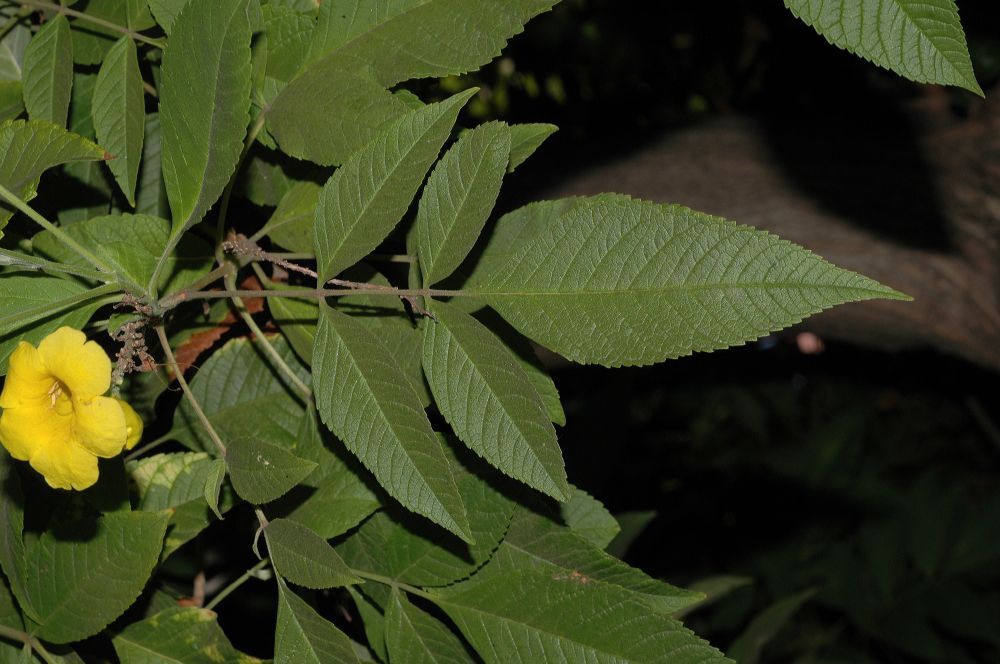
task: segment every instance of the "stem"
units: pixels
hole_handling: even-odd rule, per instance
[[[36,256],[0,249],[0,265],[20,267],[30,269],[63,274],[70,274],[94,280],[106,281],[107,275],[101,272],[78,266],[50,261]]]
[[[247,310],[240,296],[233,296],[231,299],[244,323],[249,327],[252,333],[273,363],[288,380],[305,398],[309,403],[312,399],[312,391],[278,353],[254,320],[251,314]],[[226,287],[230,288],[235,285],[235,274],[231,274],[226,277]]]
[[[125,462],[131,461],[139,457],[143,454],[173,439],[173,436],[166,434],[143,446],[131,451],[128,455],[123,458]]]
[[[158,92],[156,88],[150,83],[144,80],[143,80],[142,84],[145,92],[155,99],[158,99]]]
[[[188,400],[197,417],[205,429],[210,438],[216,446],[221,456],[225,458],[227,451],[226,447],[205,414],[190,388],[177,362],[162,324],[155,326],[157,335],[166,357],[167,363],[173,370],[176,378],[185,396]]]
[[[222,244],[225,228],[225,224],[232,195],[239,173],[251,148],[265,124],[266,112],[262,110],[246,136],[242,150],[235,169],[223,193],[221,200],[215,234],[216,258],[220,266],[224,260]]]
[[[255,574],[269,564],[269,558],[264,558],[216,594],[211,601],[206,604],[204,608],[208,610],[212,610],[227,597],[247,581],[255,576]]]
[[[399,588],[407,592],[432,601],[436,598],[434,595],[414,586],[395,580],[385,576],[373,573],[352,569],[352,573],[358,577],[393,587]]]
[[[159,277],[166,263],[176,247],[183,233],[174,233],[172,232],[163,251],[158,259],[149,282],[146,289],[150,296],[150,300],[153,301],[157,299]]]
[[[235,297],[249,298],[258,297],[311,298],[316,299],[354,295],[358,295],[360,288],[336,288],[332,289],[237,290],[193,291],[186,290],[180,291],[160,302],[161,309],[166,310],[172,309],[184,301]],[[380,290],[363,291],[367,294],[379,296],[408,297],[447,297],[470,296],[474,294],[461,290],[423,289],[393,289],[384,291]]]
[[[19,323],[14,329],[30,323],[42,315],[53,314],[77,304],[97,298],[110,293],[118,293],[121,287],[117,284],[107,284],[69,297],[54,303],[47,303],[0,317],[0,329],[5,329],[8,324]]]
[[[164,45],[162,41],[147,37],[124,26],[65,7],[61,5],[43,0],[18,0],[19,4],[40,9],[46,9],[103,27],[114,32],[128,36],[137,41],[162,49]]]
[[[28,633],[1,625],[0,626],[0,637],[21,642],[25,644],[26,648],[34,651],[48,664],[57,664],[57,660],[44,648],[40,641]]]
[[[47,220],[29,206],[19,197],[14,194],[4,186],[0,185],[0,196],[20,211],[37,223],[44,229],[50,231],[59,241],[85,259],[100,271],[111,274],[115,271],[102,260],[78,243],[56,226]]]

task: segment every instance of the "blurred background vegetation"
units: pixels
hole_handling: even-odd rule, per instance
[[[620,515],[625,531],[613,545],[631,563],[672,582],[706,589],[712,600],[685,617],[691,627],[744,662],[1000,662],[1000,382],[994,373],[928,351],[889,355],[827,342],[822,353],[802,353],[793,335],[711,355],[701,355],[650,368],[609,371],[584,367],[560,367],[553,372],[564,399],[569,423],[560,436],[571,479]],[[725,113],[810,119],[846,110],[863,116],[926,93],[926,88],[900,80],[832,47],[784,11],[779,2],[731,1],[566,0],[513,41],[504,56],[476,75],[426,83],[418,92],[433,98],[476,83],[484,90],[471,107],[468,123],[492,119],[552,122],[561,129],[504,188],[525,201],[566,171],[628,153],[663,132]],[[989,92],[1000,77],[1000,8],[989,0],[959,2],[980,83]],[[978,100],[963,92],[943,91],[956,116],[976,114]]]

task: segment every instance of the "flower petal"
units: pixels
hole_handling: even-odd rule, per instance
[[[85,399],[101,395],[109,389],[111,377],[111,361],[105,352],[96,342],[88,341],[82,331],[63,326],[40,341],[38,349],[49,371],[66,386],[75,398]]]
[[[93,485],[98,479],[98,459],[81,446],[68,440],[52,444],[36,446],[28,463],[41,474],[49,485],[54,488],[83,490]]]
[[[27,342],[21,341],[10,356],[8,372],[0,398],[0,408],[14,408],[24,405],[43,404],[49,400],[48,392],[56,378],[48,371],[42,356],[36,348]]]
[[[0,442],[16,460],[28,460],[37,448],[69,443],[72,433],[73,416],[60,416],[45,403],[35,406],[23,406],[5,409],[0,417]]]
[[[73,402],[73,432],[77,441],[92,454],[107,458],[115,456],[121,452],[126,442],[127,434],[126,417],[117,400],[110,397],[95,397],[87,399],[77,398],[74,393]]]
[[[116,399],[122,409],[125,419],[127,433],[125,449],[130,451],[138,443],[142,436],[144,425],[142,420],[133,408],[126,402],[120,399]]]

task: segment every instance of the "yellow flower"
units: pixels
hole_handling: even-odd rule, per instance
[[[22,340],[10,357],[8,374],[0,398],[0,442],[15,459],[27,461],[54,488],[83,490],[94,484],[98,477],[98,457],[110,458],[135,445],[142,433],[142,421],[129,405],[118,399],[102,396],[110,387],[111,361],[98,343],[87,341],[83,332],[67,327],[61,327],[41,341],[37,348]]]

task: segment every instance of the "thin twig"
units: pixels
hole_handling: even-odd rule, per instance
[[[217,593],[212,600],[207,603],[204,608],[208,610],[214,610],[217,605],[251,578],[255,578],[257,573],[271,562],[268,558],[264,558],[249,569],[243,574]]]
[[[169,340],[162,324],[158,324],[155,328],[158,338],[166,356],[167,364],[171,367],[178,382],[185,396],[188,400],[197,417],[223,458],[226,456],[227,450],[225,445],[202,409],[187,382],[170,346]]]
[[[128,36],[137,41],[162,49],[165,45],[162,41],[145,36],[125,26],[54,3],[43,0],[18,0],[19,4],[40,9],[46,9],[103,27],[117,33]]]
[[[5,187],[0,184],[0,196],[43,228],[53,234],[56,239],[88,261],[93,266],[110,277],[113,276],[114,270],[106,263],[74,240],[61,229],[50,222],[29,206],[19,197]]]
[[[57,664],[58,660],[47,651],[38,639],[25,632],[4,626],[0,624],[0,638],[4,638],[21,642],[29,649],[34,651],[48,664]]]
[[[419,588],[396,580],[385,576],[355,569],[350,570],[355,576],[393,587],[401,589],[407,592],[429,600],[435,599],[435,596]]]
[[[125,462],[129,462],[173,439],[173,436],[167,434],[156,439],[147,444],[133,450],[123,458]]]
[[[156,88],[150,83],[144,80],[143,80],[142,84],[145,92],[155,99],[159,98],[158,97],[158,92]]]

